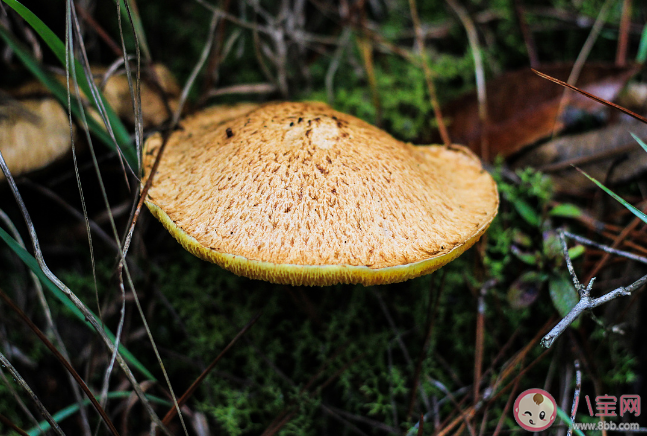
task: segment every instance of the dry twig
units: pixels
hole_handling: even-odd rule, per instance
[[[565,238],[565,232],[560,229],[559,234],[564,257],[566,260],[568,270],[572,278],[575,288],[579,295],[580,300],[562,320],[542,339],[541,343],[544,347],[549,348],[558,336],[562,334],[571,323],[574,322],[583,311],[592,309],[621,296],[627,296],[642,286],[647,282],[647,275],[645,275],[633,283],[625,287],[620,287],[613,290],[598,298],[592,298],[590,295],[595,279],[593,277],[586,286],[580,283],[575,273],[568,251]],[[582,243],[585,238],[581,238],[577,241]],[[618,250],[613,251],[619,254]],[[633,254],[632,257],[638,257]]]
[[[570,417],[571,417],[571,424],[569,425],[569,429],[566,436],[572,436],[573,428],[572,422],[574,422],[576,414],[578,407],[581,390],[581,375],[579,359],[574,361],[574,365],[576,373],[576,384],[574,394]]]

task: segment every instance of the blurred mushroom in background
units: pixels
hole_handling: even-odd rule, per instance
[[[152,72],[142,69],[140,87],[142,115],[144,128],[149,128],[158,126],[168,119],[177,108],[181,90],[175,78],[168,68],[161,64],[152,64]],[[118,116],[134,125],[133,105],[128,80],[124,71],[111,73],[106,80],[105,76],[108,71],[106,67],[92,66],[92,70],[96,84],[100,87],[106,100]],[[49,91],[40,81],[31,81],[8,93],[18,98],[50,95]],[[102,124],[101,118],[95,110],[91,110],[92,116]],[[60,74],[55,76],[61,83],[66,84],[66,77]],[[136,86],[136,76],[132,68],[132,76],[133,86]],[[82,99],[87,98],[82,92]]]
[[[13,176],[17,176],[28,172],[42,168],[66,155],[71,149],[71,135],[67,113],[54,98],[16,100],[6,95],[0,94],[0,150]],[[0,180],[4,180],[4,175],[0,170]]]

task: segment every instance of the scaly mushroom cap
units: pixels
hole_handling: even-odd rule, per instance
[[[43,99],[28,99],[20,101],[16,100],[0,107],[0,150],[13,176],[17,176],[30,171],[42,168],[68,153],[72,146],[68,116],[66,112],[57,101],[51,98]],[[4,175],[0,170],[0,180],[4,180]]]
[[[478,240],[495,216],[498,208],[498,193],[494,181],[468,149],[460,146],[415,146],[398,141],[383,131],[352,116],[338,112],[321,103],[272,103],[250,110],[210,109],[183,122],[183,130],[171,134],[146,202],[150,210],[189,252],[242,276],[293,285],[329,285],[339,283],[381,284],[402,281],[434,271],[457,257]],[[162,141],[159,135],[150,138],[145,144],[144,171],[147,179]]]

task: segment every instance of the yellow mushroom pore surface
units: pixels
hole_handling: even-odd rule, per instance
[[[498,195],[494,181],[471,151],[459,146],[414,146],[397,140],[385,132],[352,116],[338,112],[321,103],[276,103],[264,105],[233,118],[203,114],[190,118],[170,137],[147,198],[149,209],[168,215],[165,225],[189,236],[190,242],[179,240],[194,254],[221,264],[239,274],[264,279],[265,272],[246,273],[218,255],[242,257],[265,268],[275,265],[310,266],[335,266],[348,269],[342,279],[325,279],[321,284],[342,282],[366,284],[405,280],[434,270],[456,257],[476,241],[497,213]],[[362,279],[372,271],[387,270],[426,262],[428,266],[411,273],[400,273],[387,280]],[[159,136],[153,136],[146,143],[144,158],[145,180],[148,175],[162,141]],[[279,279],[275,282],[298,284],[320,284],[307,279]]]

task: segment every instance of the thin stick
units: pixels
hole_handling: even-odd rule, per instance
[[[444,271],[437,290],[435,298],[433,302],[434,311],[429,320],[422,350],[418,358],[414,374],[412,388],[406,420],[408,421],[411,416],[415,402],[416,394],[419,383],[420,375],[422,368],[422,361],[426,358],[429,344],[439,307],[439,301],[444,285],[446,274],[446,269]],[[429,317],[430,310],[432,306],[431,291],[430,289],[430,297],[427,312]],[[433,283],[433,276],[432,278],[432,285]]]
[[[209,36],[204,48],[198,61],[191,73],[181,93],[177,108],[172,119],[171,127],[175,127],[179,121],[182,111],[190,90],[198,74],[208,57],[212,44],[216,28],[221,16],[221,12],[218,10],[214,10],[208,33]]]
[[[373,294],[375,295],[386,318],[394,333],[395,337],[407,363],[410,368],[414,368],[413,363],[407,348],[402,340],[401,335],[387,307],[382,298],[380,293],[374,289],[372,289]],[[423,402],[428,411],[432,410],[431,409],[431,405],[428,397],[424,391],[424,389],[420,389],[419,392]]]
[[[267,94],[275,92],[277,88],[274,84],[268,83],[254,83],[250,84],[235,85],[211,90],[206,93],[207,98],[215,97],[223,95],[250,94]]]
[[[503,413],[502,413],[492,436],[497,436],[500,434],[503,424],[505,418],[508,417],[508,412],[512,403],[512,401],[517,390],[520,378],[515,380],[515,382],[510,395],[509,396],[504,407]]]
[[[481,157],[485,162],[489,161],[489,154],[488,129],[489,125],[488,121],[487,102],[486,88],[483,62],[479,45],[478,34],[475,26],[466,9],[455,0],[446,0],[450,6],[458,16],[466,30],[475,65],[475,73],[477,89],[478,106],[479,118],[483,127],[481,137]]]
[[[164,417],[162,421],[165,425],[169,424],[171,420],[175,415],[177,411],[190,397],[219,361],[226,353],[238,340],[244,334],[252,327],[261,315],[260,311],[249,321],[220,353],[202,373],[191,385],[183,395],[177,400],[177,404],[170,409]]]
[[[440,381],[432,379],[431,377],[427,376],[428,382],[432,384],[449,396],[460,416],[456,418],[458,420],[462,419],[465,425],[469,432],[470,436],[477,436],[470,422],[474,415],[477,408],[481,406],[475,405],[470,407],[466,410],[462,409],[461,406],[464,400],[461,400],[461,403],[457,402],[455,398],[447,388]],[[448,428],[447,431],[451,431]]]
[[[373,58],[373,48],[371,39],[365,35],[360,35],[357,40],[367,76],[372,98],[372,103],[376,112],[375,124],[380,127],[382,123],[382,111],[379,93],[377,86],[377,81],[375,73]]]
[[[479,391],[481,380],[483,362],[484,342],[485,316],[485,296],[487,292],[487,286],[485,285],[481,288],[477,306],[477,316],[475,340],[474,363],[474,372],[473,397],[474,405],[479,401]]]
[[[635,230],[637,226],[643,222],[639,217],[635,217],[629,225],[625,227],[622,231],[614,240],[610,248],[614,249],[618,247],[627,237],[631,232]],[[588,280],[597,275],[598,272],[604,267],[611,257],[611,253],[607,252],[598,262],[590,273],[588,274],[587,279]],[[643,208],[643,212],[647,212],[647,207]]]
[[[172,436],[169,430],[162,423],[145,396],[128,365],[121,354],[114,350],[118,350],[105,332],[102,326],[84,304],[49,268],[45,262],[36,232],[31,218],[11,173],[1,152],[0,153],[0,168],[4,174],[20,210],[29,232],[33,247],[34,254],[40,268],[45,275],[58,289],[62,291],[81,312],[85,318],[93,327],[111,352],[114,353],[119,364],[129,380],[151,418],[157,425],[161,426],[165,434]]]
[[[45,407],[18,372],[0,351],[0,363],[9,370],[14,379],[27,393],[35,403],[41,414],[50,425],[53,430],[60,436],[65,436],[65,434],[57,423]]]
[[[534,69],[531,70],[539,76],[545,79],[575,91],[602,104],[603,104],[621,111],[626,114],[642,122],[647,124],[647,118],[644,117],[616,104],[603,99],[585,91],[560,80],[546,74],[540,72]]]
[[[57,343],[61,353],[66,360],[70,360],[69,355],[62,338],[55,324],[48,304],[43,291],[42,286],[36,274],[32,271],[29,272],[40,304],[45,316],[48,331],[52,333]],[[91,436],[91,431],[87,415],[87,408],[83,404],[83,399],[80,391],[71,374],[68,374],[69,381],[76,401],[79,405],[79,409],[81,417],[81,424],[84,435]],[[1,208],[0,210],[0,221],[4,221],[16,242],[25,250],[27,249],[21,236],[11,220]],[[35,425],[39,426],[37,420]],[[31,414],[28,415],[33,418]]]
[[[117,44],[100,25],[96,21],[88,11],[77,3],[75,1],[74,5],[77,12],[83,20],[87,22],[90,26],[98,35],[109,47],[117,57],[123,57],[123,53]]]
[[[513,0],[514,9],[524,41],[528,55],[531,68],[537,68],[539,65],[539,59],[536,47],[532,33],[529,29],[525,16],[523,6],[521,2],[523,0]]]
[[[580,297],[579,301],[571,310],[541,341],[542,346],[549,348],[557,337],[561,335],[571,323],[575,321],[583,311],[592,309],[621,296],[628,296],[647,282],[647,274],[633,283],[625,287],[619,287],[598,298],[591,298],[590,294],[595,278],[591,279],[586,287],[580,283],[574,271],[566,243],[563,230],[559,232],[564,257],[567,263],[567,267],[571,276],[576,289]]]
[[[576,383],[570,417],[571,417],[571,423],[569,424],[569,428],[566,436],[572,436],[573,430],[573,423],[575,419],[578,407],[581,390],[581,375],[579,359],[574,361],[574,365],[576,373]]]
[[[450,146],[452,143],[443,119],[441,109],[437,99],[436,93],[431,70],[428,65],[426,53],[424,46],[424,36],[421,27],[415,0],[409,0],[409,4],[416,37],[416,42],[421,60],[426,83],[430,96],[431,103],[438,126],[439,132],[443,141],[446,146]]]
[[[18,433],[22,436],[29,436],[29,434],[25,432],[25,431],[18,427],[10,420],[6,417],[0,413],[0,421]]]
[[[30,328],[38,337],[43,344],[47,347],[74,378],[103,420],[113,435],[118,436],[120,435],[112,422],[78,373],[41,331],[24,313],[21,309],[17,307],[9,297],[0,288],[0,297]]]
[[[219,28],[216,37],[216,42],[211,51],[205,73],[204,82],[202,88],[202,95],[207,94],[207,92],[214,84],[214,80],[218,72],[219,67],[223,60],[222,51],[225,34],[226,27],[224,21]],[[224,0],[222,3],[222,11],[226,13],[229,9],[230,4],[230,0]]]
[[[599,34],[602,29],[604,23],[604,19],[613,0],[606,0],[599,12],[597,17],[586,40],[581,49],[574,63],[566,83],[574,86],[578,79],[586,61]],[[555,136],[559,127],[559,123],[557,122],[562,116],[562,114],[570,97],[570,92],[566,88],[562,94],[553,127],[553,136]]]
[[[177,109],[173,116],[171,126],[175,127],[179,121],[185,101],[198,73],[204,64],[209,53],[216,28],[220,18],[220,11],[214,11],[210,25],[209,34],[209,38],[203,50],[200,58],[193,70],[183,89],[179,100]],[[124,248],[121,257],[118,270],[118,277],[123,288],[122,272],[124,267],[124,263],[125,256],[129,248],[136,222],[142,208],[143,202],[152,183],[153,176],[159,164],[168,136],[166,134],[159,151],[152,171],[145,185],[133,214],[130,226],[124,242]],[[145,328],[165,378],[174,403],[176,399],[169,379],[149,328],[147,324],[134,288],[131,286],[136,305],[144,323]],[[180,413],[180,418],[185,434],[188,434],[185,424],[178,405],[176,403],[176,412]],[[130,284],[131,280],[127,265],[126,268],[126,274]]]
[[[623,5],[621,19],[619,29],[619,35],[615,62],[616,66],[623,67],[626,63],[626,58],[628,46],[629,34],[631,23],[632,0],[624,0]]]
[[[421,413],[420,416],[418,429],[417,436],[421,436],[423,435],[424,423],[424,414]]]
[[[38,429],[41,433],[45,433],[45,432],[40,425],[40,423],[22,400],[17,392],[7,378],[0,367],[0,378],[9,391],[13,397],[15,401],[25,415],[34,423],[34,427]]]
[[[341,62],[341,58],[349,42],[352,32],[350,27],[345,27],[339,39],[339,43],[335,51],[325,77],[325,85],[327,96],[328,104],[333,105],[334,101],[334,91],[333,82],[335,74]]]
[[[632,253],[620,250],[615,249],[595,242],[587,238],[571,233],[567,231],[563,231],[564,236],[574,240],[582,244],[592,246],[601,250],[607,253],[613,254],[627,258],[647,265],[647,257],[638,256]]]
[[[81,222],[85,223],[87,216],[85,216],[69,204],[62,198],[53,191],[46,187],[37,184],[28,179],[21,180],[21,185],[29,186],[43,195],[56,203],[76,219]],[[93,220],[88,218],[88,222],[91,229],[103,242],[116,251],[118,251],[118,247],[112,238]]]

